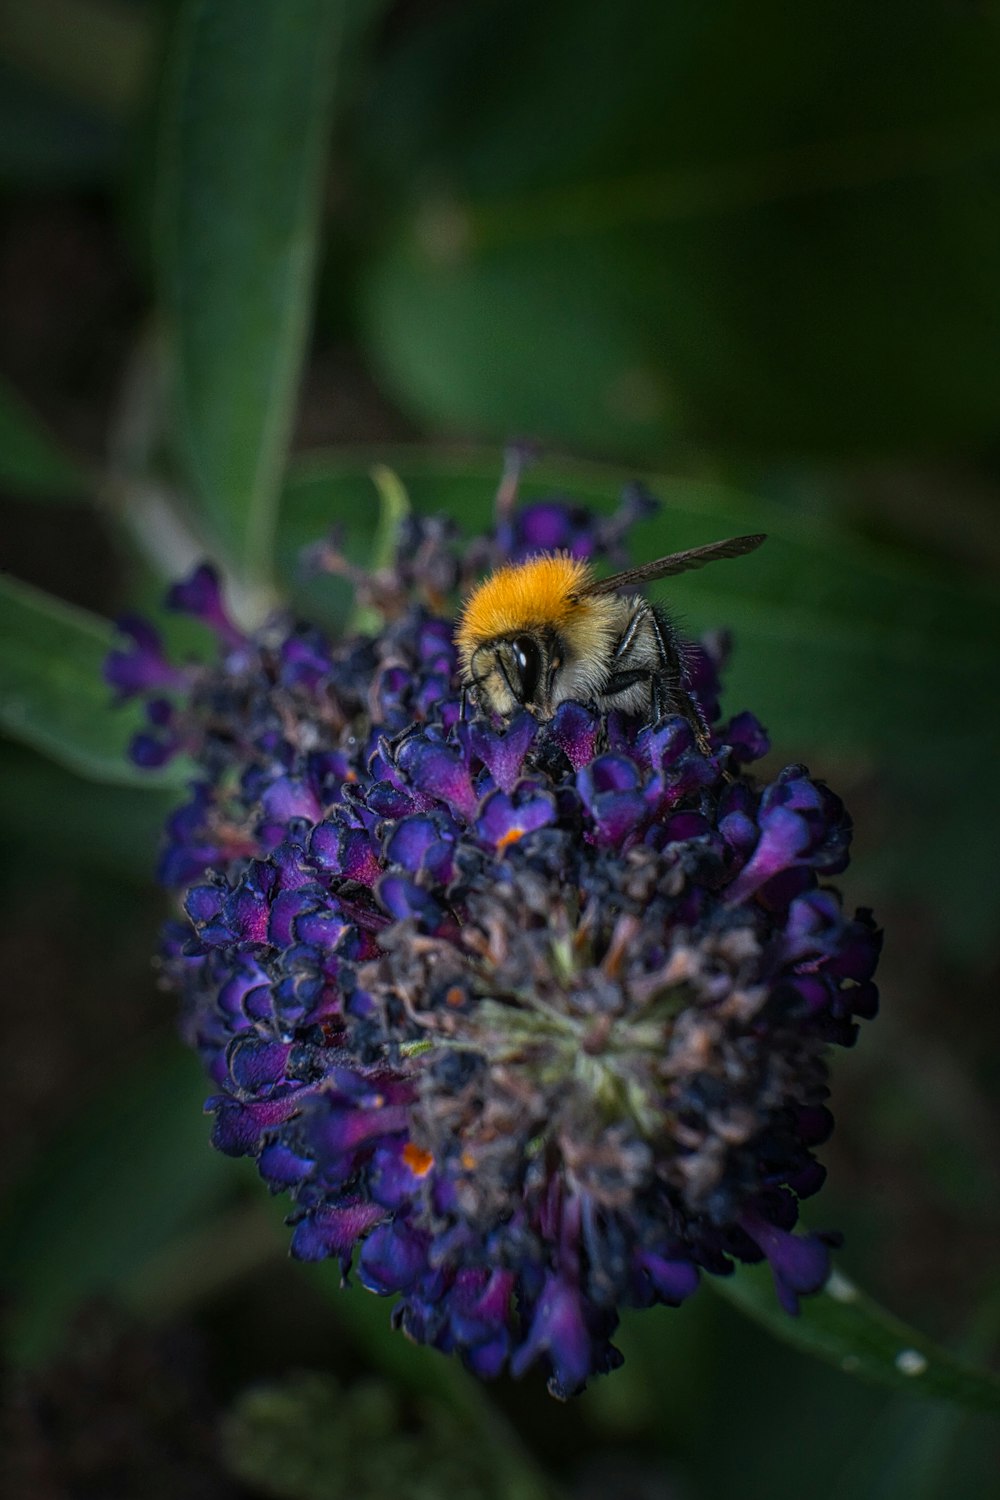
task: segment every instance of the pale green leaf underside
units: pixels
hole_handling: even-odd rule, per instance
[[[743,1266],[731,1278],[709,1278],[716,1291],[785,1342],[854,1376],[905,1393],[957,1403],[963,1407],[1000,1413],[1000,1379],[953,1356],[885,1310],[836,1269],[821,1292],[802,1299],[800,1316],[792,1319],[777,1302],[769,1269],[765,1266]]]

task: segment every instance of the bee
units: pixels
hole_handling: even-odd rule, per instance
[[[656,722],[669,713],[682,714],[691,724],[700,745],[707,747],[707,724],[689,690],[685,642],[665,611],[630,590],[633,586],[696,569],[714,561],[746,555],[761,545],[765,535],[753,534],[682,551],[604,578],[596,578],[587,563],[564,554],[544,553],[497,570],[471,592],[462,609],[455,634],[465,694],[472,694],[478,706],[507,719],[522,707],[547,720],[565,700],[595,705],[602,712],[616,710]]]

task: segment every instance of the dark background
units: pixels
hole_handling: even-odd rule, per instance
[[[7,572],[101,616],[154,604],[180,559],[153,495],[257,606],[272,582],[335,623],[344,603],[297,572],[297,550],[341,520],[360,556],[375,527],[371,459],[397,466],[420,507],[449,509],[470,527],[487,516],[507,439],[538,438],[549,455],[537,481],[609,505],[623,481],[640,473],[666,504],[635,540],[637,558],[748,529],[772,534],[758,563],[678,582],[674,599],[688,629],[735,628],[729,705],[754,707],[772,730],[774,767],[800,758],[842,792],[856,819],[856,860],[841,882],[850,903],[874,904],[886,930],[882,1015],[836,1065],[830,1179],[809,1220],[846,1229],[842,1268],[922,1331],[988,1358],[1000,1313],[998,1152],[997,609],[1000,477],[1000,9],[986,2],[782,5],[421,0],[346,6],[326,127],[279,107],[288,33],[337,8],[312,0],[247,5],[228,33],[227,6],[116,0],[0,0],[0,564]],[[150,876],[169,788],[131,783],[107,747],[126,738],[99,683],[46,738],[50,704],[79,690],[16,613],[0,633],[0,941],[6,1068],[1,1100],[8,1492],[33,1496],[425,1494],[618,1493],[667,1500],[985,1496],[995,1492],[996,1430],[985,1420],[873,1390],[772,1341],[705,1289],[689,1306],[625,1320],[625,1368],[564,1408],[534,1378],[481,1392],[443,1359],[389,1334],[384,1304],[287,1263],[280,1211],[241,1168],[209,1151],[197,1065],[181,1054],[151,963],[165,904]],[[240,466],[262,423],[252,338],[270,348],[271,239],[298,212],[281,156],[312,128],[320,141],[305,222],[317,257],[294,265],[304,331],[287,333],[290,466],[282,439],[272,489],[282,497],[265,555],[241,547]],[[238,78],[273,11],[274,63],[249,114]],[[171,147],[184,45],[204,64]],[[484,1461],[491,1441],[514,1468]]]

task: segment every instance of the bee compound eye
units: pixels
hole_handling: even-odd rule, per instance
[[[521,703],[527,703],[533,700],[540,682],[542,667],[541,652],[536,642],[529,636],[522,635],[515,638],[511,643],[515,665],[519,676],[520,698]]]

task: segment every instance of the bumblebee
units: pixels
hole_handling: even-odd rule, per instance
[[[564,554],[543,554],[497,570],[468,595],[455,634],[465,692],[482,708],[507,719],[524,706],[542,719],[550,718],[560,704],[568,699],[657,721],[671,712],[686,716],[703,746],[707,741],[707,726],[688,690],[685,643],[665,611],[630,590],[636,585],[693,570],[718,560],[741,556],[758,548],[766,537],[757,534],[738,537],[673,554],[605,578],[596,579],[587,563]]]

